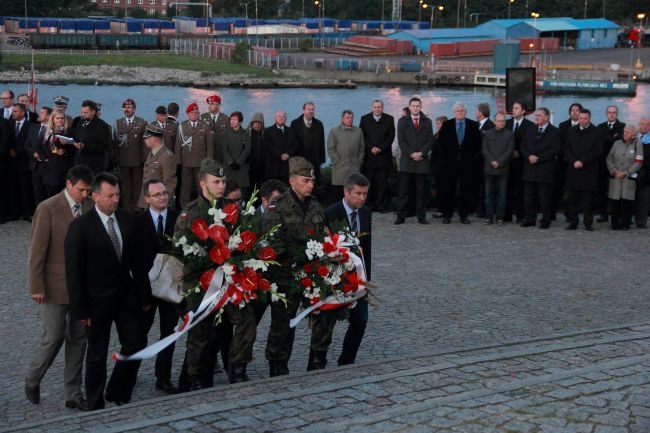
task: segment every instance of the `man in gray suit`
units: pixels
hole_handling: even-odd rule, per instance
[[[32,404],[40,403],[40,381],[57,355],[61,346],[65,341],[64,384],[65,407],[86,411],[87,406],[81,392],[83,358],[86,350],[86,340],[84,328],[80,322],[70,317],[70,304],[65,274],[64,253],[64,242],[70,222],[92,207],[92,201],[88,196],[90,192],[93,173],[88,167],[78,165],[68,171],[65,189],[58,194],[42,202],[37,208],[33,219],[28,266],[28,275],[30,295],[34,302],[42,306],[42,314],[44,330],[34,358],[28,367],[25,376],[25,395]]]
[[[421,99],[414,97],[409,100],[410,115],[400,118],[398,122],[398,144],[401,151],[399,163],[399,205],[397,217],[394,224],[398,225],[404,223],[408,210],[409,197],[414,195],[416,204],[416,215],[420,224],[429,224],[425,217],[424,188],[426,176],[430,174],[429,153],[433,143],[433,129],[431,120],[421,112]]]

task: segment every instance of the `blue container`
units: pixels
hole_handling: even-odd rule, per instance
[[[95,21],[86,19],[80,19],[75,21],[76,30],[80,31],[84,31],[86,32],[95,30]],[[110,23],[106,22],[107,25],[108,23],[108,28],[110,28]]]
[[[108,31],[110,30],[110,21],[108,20],[94,20],[94,28],[95,30]]]
[[[336,69],[339,70],[359,70],[359,60],[353,59],[338,59],[336,65]]]
[[[228,22],[216,22],[214,25],[215,32],[216,31],[226,31],[226,32],[230,30],[230,23]]]
[[[496,74],[505,74],[507,68],[516,67],[519,61],[520,55],[520,44],[516,42],[514,43],[505,43],[499,44],[494,47],[493,58],[493,72]]]
[[[175,29],[175,23],[171,21],[161,21],[160,24],[160,29],[163,30],[170,30]]]
[[[409,61],[405,62],[401,62],[400,65],[400,71],[403,72],[420,72],[421,70],[421,64],[418,62],[412,61]]]
[[[126,23],[126,27],[127,33],[140,33],[142,30],[142,21],[138,20],[128,20]]]

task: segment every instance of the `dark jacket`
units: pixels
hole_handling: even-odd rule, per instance
[[[299,116],[290,123],[293,145],[297,148],[297,155],[302,156],[314,165],[314,167],[318,172],[320,167],[325,161],[325,143],[324,128],[322,122],[315,118],[312,119],[311,127],[307,128],[304,122],[304,115]]]
[[[580,130],[580,126],[575,126],[569,129],[566,138],[563,149],[563,154],[566,162],[568,163],[567,170],[565,188],[582,191],[596,191],[598,182],[599,168],[598,162],[602,154],[603,144],[603,139],[601,130],[591,123],[587,128]],[[577,161],[581,161],[583,165],[582,169],[577,169],[572,165]]]
[[[94,173],[98,173],[106,169],[106,154],[107,154],[111,137],[110,128],[104,121],[96,117],[92,121],[86,122],[82,117],[78,117],[73,120],[72,131],[73,137],[76,142],[83,143],[84,147],[77,151],[76,164],[84,164],[90,167]]]
[[[393,116],[383,113],[378,121],[375,121],[373,114],[369,113],[361,117],[359,126],[363,133],[365,146],[365,151],[363,169],[390,168],[392,165],[392,143],[395,137],[395,124]],[[381,149],[381,153],[374,155],[371,151],[373,147],[377,147]]]
[[[398,132],[398,144],[401,150],[399,164],[399,171],[404,173],[429,174],[430,172],[429,154],[433,145],[433,128],[431,120],[420,112],[419,121],[419,127],[416,129],[411,116],[402,117],[398,121],[397,134]],[[422,152],[424,157],[423,161],[415,161],[409,156],[415,152]]]
[[[119,310],[140,311],[146,300],[141,291],[136,288],[132,275],[137,275],[134,253],[134,217],[129,211],[117,210],[115,215],[122,239],[122,253],[121,260],[116,254],[106,229],[95,207],[94,208],[71,223],[64,243],[66,276],[69,292],[73,320],[81,320],[86,318],[99,319],[109,319]]]
[[[514,120],[515,119],[511,118],[506,120],[506,129],[513,131],[514,137],[514,151],[521,152],[521,143],[523,142],[527,129],[531,127],[535,127],[533,122],[525,118],[522,119],[519,126],[515,132],[514,129]]]
[[[359,239],[366,271],[366,276],[369,282],[371,279],[371,257],[372,251],[371,247],[372,217],[372,213],[369,207],[365,206],[358,210],[360,224],[359,231],[360,235]],[[342,201],[340,201],[328,207],[325,211],[328,226],[331,222],[344,221],[349,227],[349,219]]]
[[[14,150],[15,154],[15,157],[11,158],[12,164],[16,171],[30,171],[29,162],[29,158],[27,142],[30,128],[33,124],[29,122],[24,117],[19,134],[15,137],[15,132],[10,136],[14,139],[10,141],[10,149]],[[15,131],[16,125],[16,121],[12,119],[10,122],[10,131],[14,131]]]
[[[619,140],[623,140],[623,134],[625,123],[621,122],[617,119],[614,123],[612,128],[610,131],[607,121],[599,124],[598,126],[603,136],[603,151],[602,156],[604,161],[606,159],[614,143]]]
[[[440,130],[439,137],[441,157],[443,166],[442,173],[456,170],[460,167],[474,171],[476,167],[480,172],[482,155],[481,151],[482,136],[479,130],[477,122],[470,119],[465,118],[465,130],[462,143],[458,143],[456,127],[456,119],[453,118],[443,122]]]
[[[281,161],[280,156],[285,153],[291,156],[297,156],[299,151],[298,142],[291,140],[292,134],[289,126],[285,125],[282,131],[277,126],[274,124],[264,130],[265,166],[265,179],[284,179],[289,177],[289,168],[288,161]]]
[[[497,130],[495,127],[486,131],[483,136],[482,145],[482,150],[484,162],[484,174],[489,175],[505,175],[509,173],[509,165],[512,155],[512,151],[514,147],[514,137],[512,132],[506,129]],[[497,168],[492,167],[491,162],[496,160],[500,166]]]
[[[483,134],[487,131],[491,129],[495,128],[495,126],[492,120],[488,118],[483,124],[482,126],[479,126],[479,131]],[[476,123],[480,125],[480,122],[476,121],[478,122]]]
[[[554,178],[556,157],[560,148],[560,138],[558,129],[549,123],[542,134],[538,134],[538,128],[534,126],[527,129],[526,134],[521,146],[521,154],[524,161],[523,181],[528,182],[553,184]],[[531,164],[527,161],[530,155],[534,155],[538,157],[538,162],[535,164]]]

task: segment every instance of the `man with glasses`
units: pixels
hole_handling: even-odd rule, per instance
[[[142,268],[147,272],[152,268],[156,255],[164,250],[169,243],[168,237],[172,237],[178,214],[174,209],[167,207],[171,203],[168,186],[158,179],[152,178],[143,181],[143,199],[148,207],[147,211],[137,215],[134,223],[138,246],[141,252],[139,256],[142,261]],[[159,312],[160,340],[173,333],[179,318],[179,310],[176,304],[152,296],[152,307],[145,314],[144,320],[146,334],[150,331],[154,321],[156,308]],[[156,390],[169,394],[174,394],[178,392],[178,388],[171,384],[171,371],[174,348],[173,343],[157,355],[155,364]],[[151,294],[151,284],[146,272],[136,276],[136,284]],[[150,142],[157,141],[158,153],[170,151],[162,145],[162,140],[157,136],[152,136],[145,139],[148,146]],[[147,132],[152,127],[148,125]]]
[[[176,159],[173,153],[164,145],[163,140],[164,130],[154,125],[147,125],[144,134],[145,145],[150,151],[144,163],[143,170],[142,184],[144,185],[147,181],[155,179],[160,181],[164,185],[169,197],[169,202],[174,204],[174,194],[177,182],[176,171]],[[147,208],[146,191],[143,187],[143,193],[140,197],[138,204],[138,208]]]

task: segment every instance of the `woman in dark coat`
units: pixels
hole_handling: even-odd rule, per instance
[[[69,137],[70,132],[67,117],[63,111],[55,109],[52,113],[48,121],[43,139],[37,149],[40,159],[40,166],[39,170],[42,176],[42,182],[45,188],[46,199],[59,193],[65,187],[66,173],[72,166],[74,161],[75,149],[73,145],[62,142],[56,135]]]
[[[250,153],[251,148],[247,133],[241,126],[243,120],[243,116],[241,112],[237,111],[230,114],[230,128],[226,129],[222,137],[219,141],[218,157],[224,166],[227,179],[235,182],[241,187],[244,197],[247,197],[249,182],[249,165],[247,161]]]

